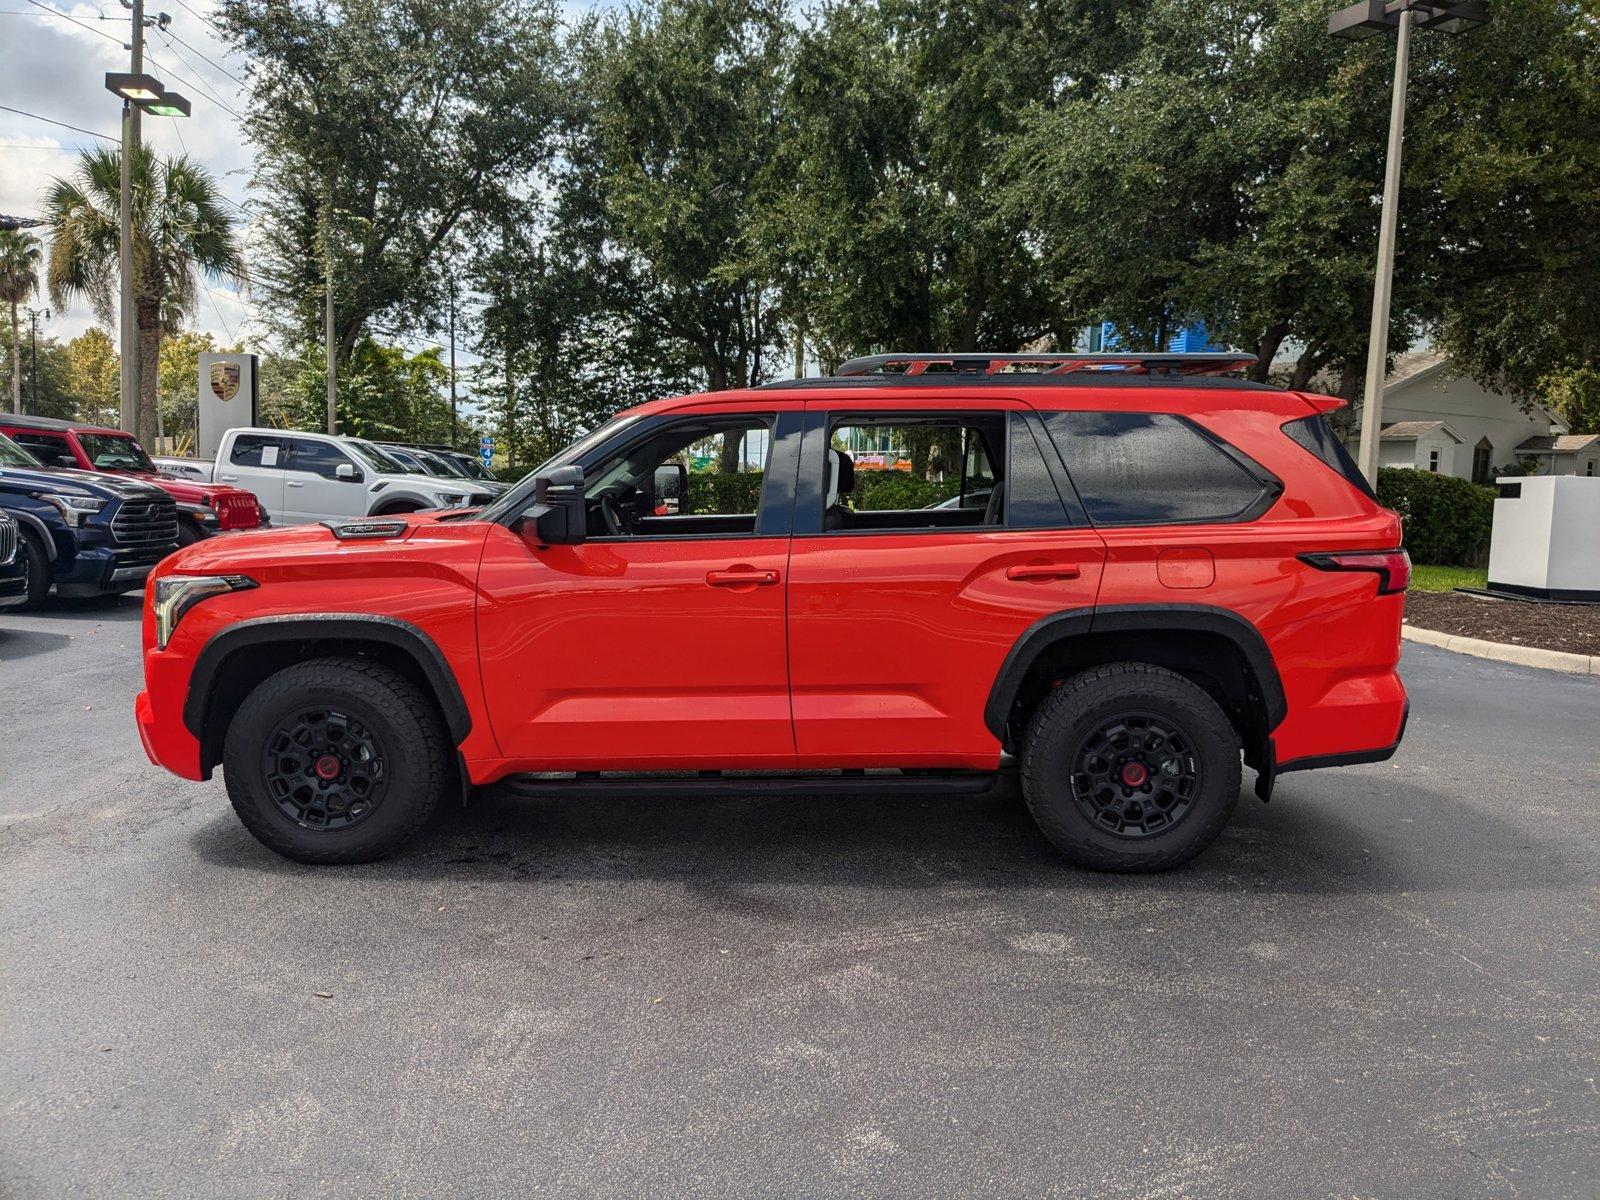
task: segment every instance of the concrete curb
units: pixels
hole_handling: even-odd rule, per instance
[[[1492,660],[1562,672],[1600,676],[1600,656],[1590,656],[1512,644],[1498,643],[1462,636],[1456,636],[1403,624],[1401,632],[1405,640]]]

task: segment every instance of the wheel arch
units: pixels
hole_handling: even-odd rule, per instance
[[[396,618],[370,614],[277,615],[251,619],[228,626],[209,640],[195,661],[183,710],[184,724],[201,743],[201,768],[207,773],[220,762],[227,728],[245,697],[263,680],[292,663],[336,655],[355,655],[379,660],[413,679],[438,706],[454,746],[459,746],[471,729],[471,715],[454,674],[436,643],[422,629]]]
[[[429,499],[408,492],[401,492],[390,494],[385,494],[369,515],[376,516],[423,511],[436,507]]]
[[[50,529],[35,515],[25,510],[8,508],[7,510],[20,527],[31,531],[42,542],[47,561],[54,562],[58,556],[55,539]]]
[[[1205,605],[1154,604],[1075,609],[1049,615],[1032,624],[1014,643],[997,674],[984,709],[984,723],[1009,751],[1016,747],[1019,719],[1027,716],[1055,680],[1084,669],[1114,661],[1138,661],[1166,667],[1196,681],[1216,698],[1238,728],[1251,764],[1270,761],[1270,735],[1288,711],[1279,671],[1264,638],[1252,623],[1230,610]]]

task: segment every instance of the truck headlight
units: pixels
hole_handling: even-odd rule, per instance
[[[106,502],[104,498],[82,495],[39,493],[36,497],[49,503],[59,510],[69,526],[77,527],[88,517],[104,509]]]
[[[437,496],[441,507],[446,508],[458,507],[465,503],[467,498],[464,494],[440,492]]]
[[[155,581],[153,607],[156,624],[156,643],[158,649],[164,649],[185,613],[197,603],[209,596],[258,587],[256,580],[240,575],[203,576],[167,575]]]

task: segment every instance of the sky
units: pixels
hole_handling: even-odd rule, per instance
[[[0,213],[25,217],[39,216],[41,195],[53,178],[72,172],[79,147],[120,143],[120,101],[104,89],[104,73],[129,70],[129,52],[122,46],[131,35],[131,12],[117,0],[97,5],[78,0],[0,0]],[[172,18],[166,29],[147,28],[145,70],[190,100],[193,112],[188,119],[143,117],[143,140],[163,156],[187,153],[210,170],[224,196],[244,215],[253,156],[240,128],[246,105],[244,60],[229,55],[209,19],[212,0],[146,0],[148,18],[164,11]],[[205,280],[189,324],[227,344],[266,332],[250,297],[228,284]],[[60,312],[41,291],[31,306],[52,311],[39,325],[41,335],[72,338],[97,321],[88,303],[79,299]],[[578,0],[568,0],[557,7],[569,21],[591,6]],[[403,342],[413,352],[432,344],[422,338]],[[462,367],[477,360],[463,349],[457,355]]]
[[[121,47],[131,35],[131,13],[116,0],[99,6],[75,0],[49,0],[46,8],[27,0],[0,0],[0,143],[0,214],[28,217],[39,215],[41,194],[53,178],[73,171],[78,148],[99,144],[116,145],[120,137],[120,101],[104,89],[104,72],[129,70],[129,53]],[[245,110],[243,62],[227,54],[208,20],[209,0],[149,0],[148,16],[165,10],[172,18],[166,31],[146,30],[146,70],[191,100],[190,119],[143,117],[144,141],[162,155],[189,154],[210,169],[226,199],[243,206],[253,156],[241,133],[238,115]],[[248,299],[229,285],[208,280],[189,323],[227,343],[262,332]],[[41,293],[32,306],[51,309],[51,319],[40,322],[40,332],[70,339],[97,322],[87,302],[78,299],[61,312]],[[64,128],[8,109],[20,109],[79,129]]]

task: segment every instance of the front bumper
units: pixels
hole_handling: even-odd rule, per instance
[[[57,594],[64,597],[77,598],[120,593],[139,588],[160,560],[176,549],[176,544],[168,545],[125,547],[103,545],[82,549],[67,563],[56,562],[55,582]]]
[[[0,565],[0,610],[25,602],[27,594],[27,559],[20,552],[11,563]]]

